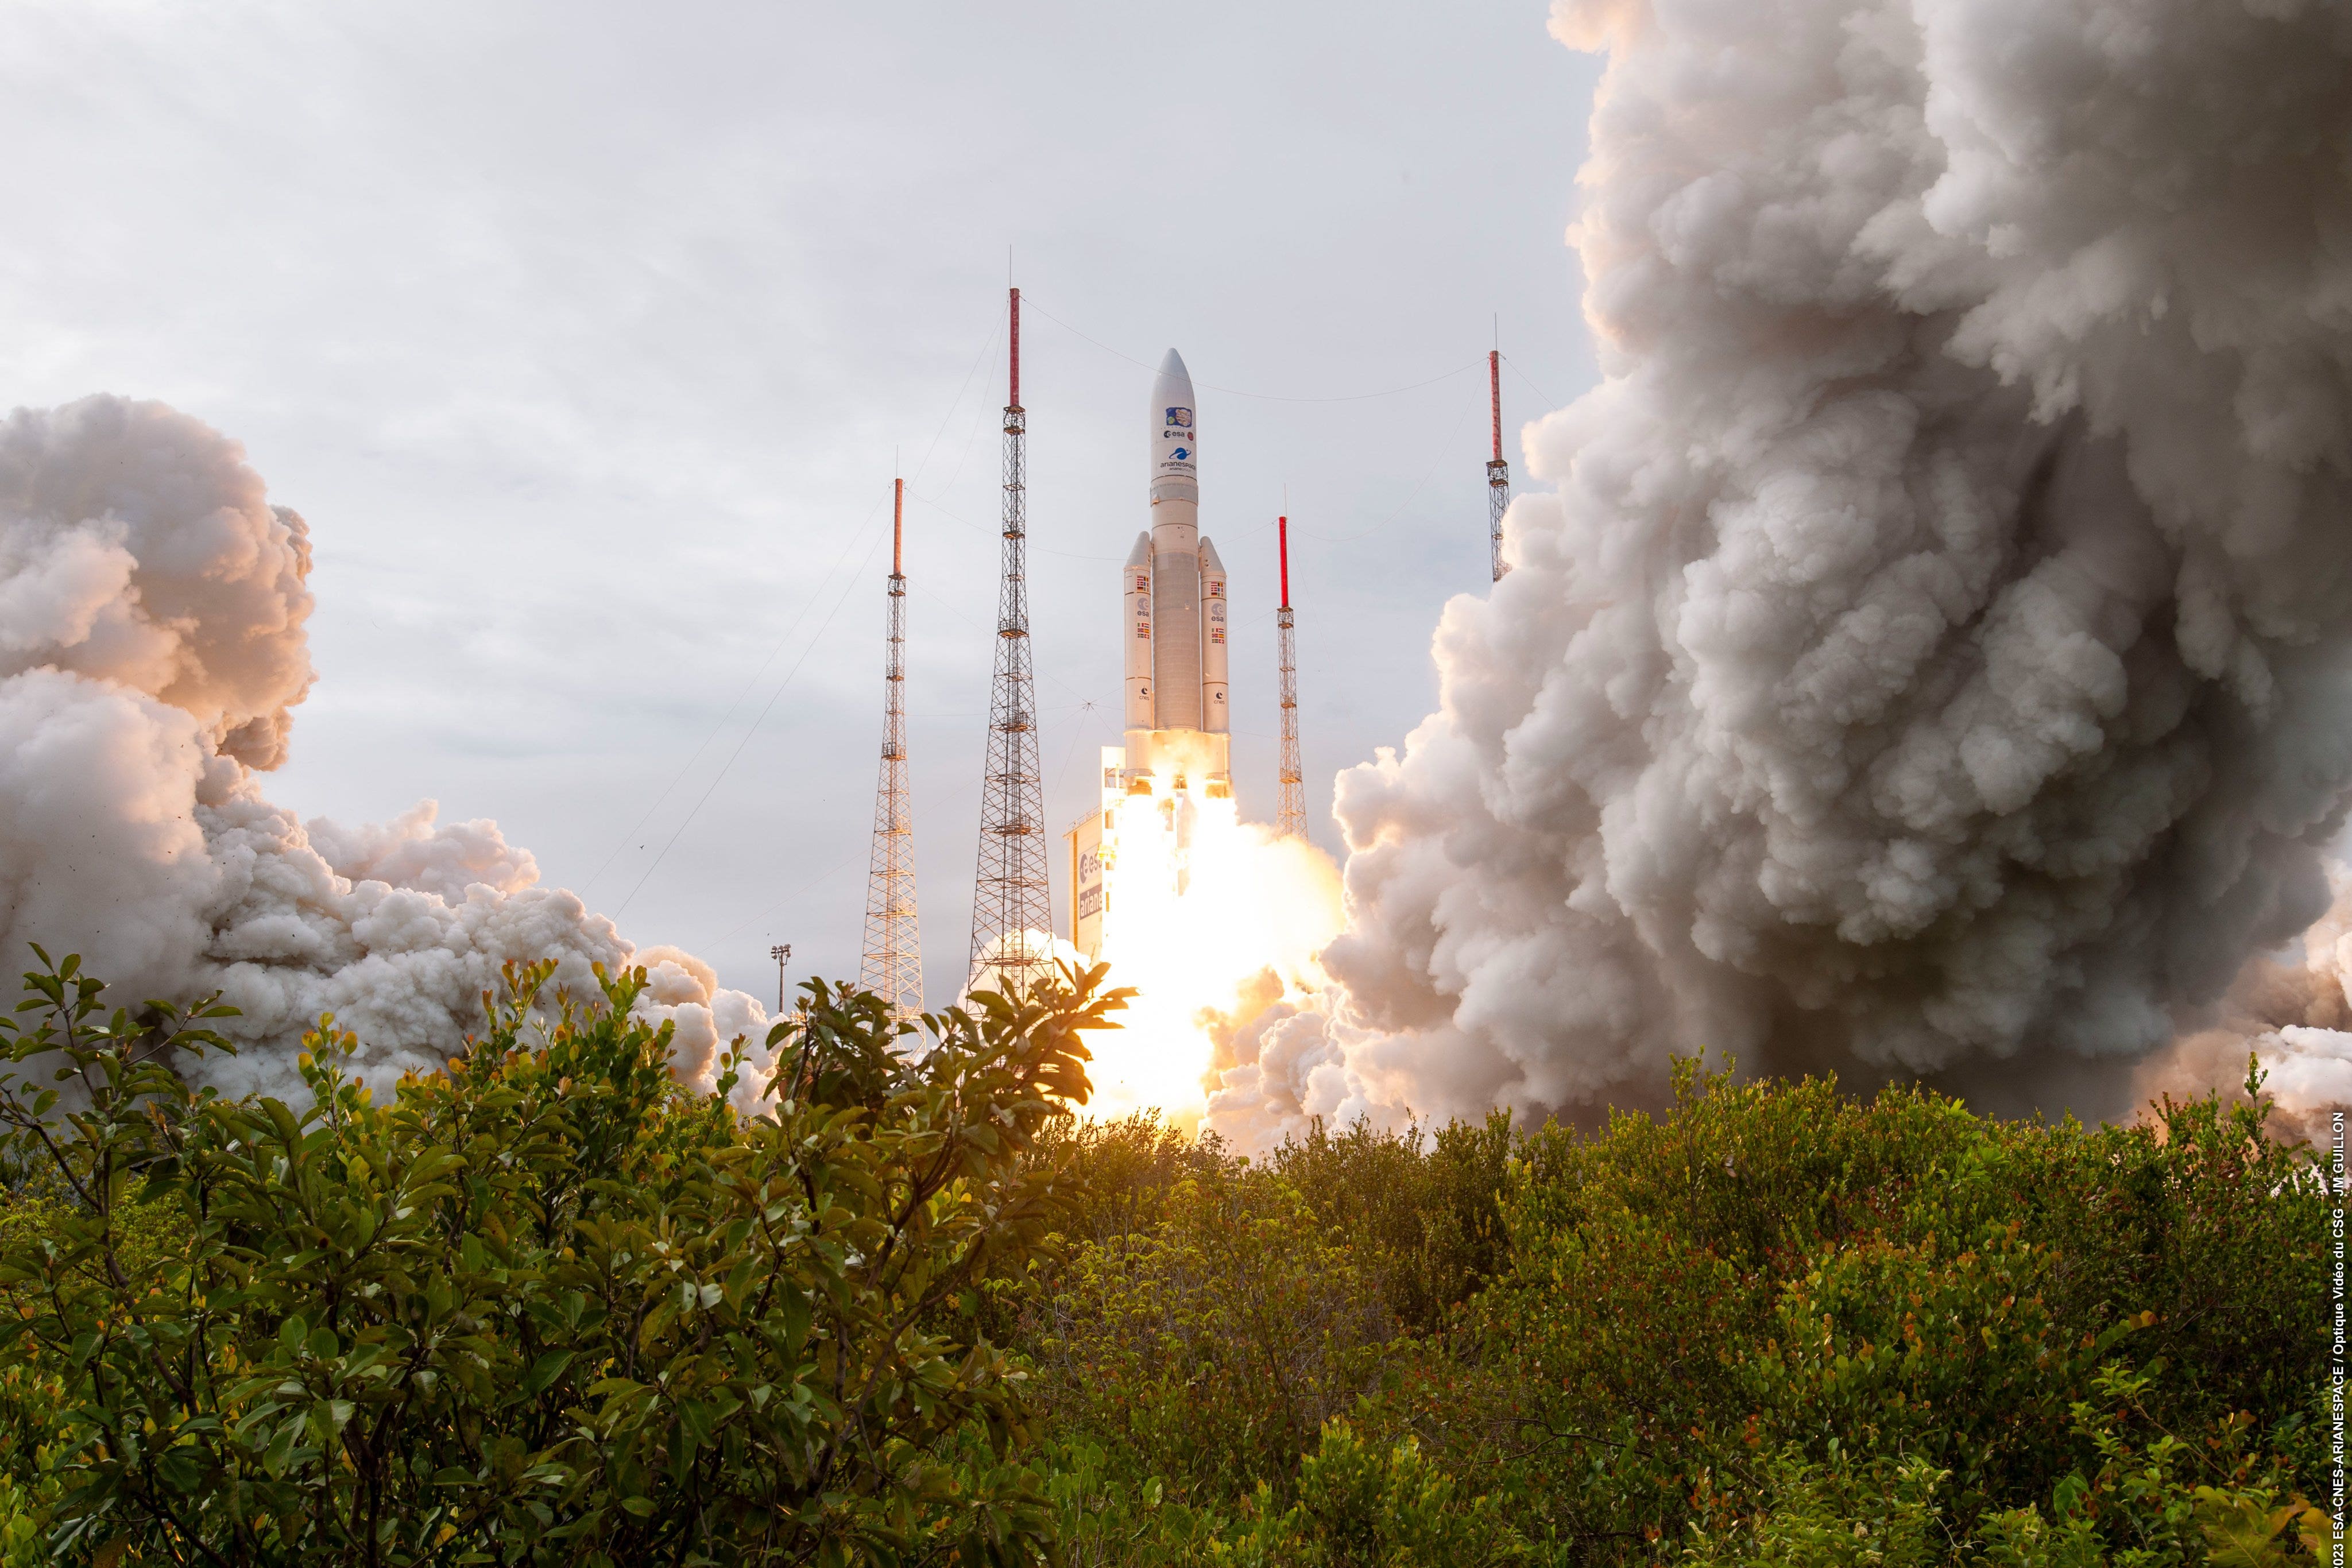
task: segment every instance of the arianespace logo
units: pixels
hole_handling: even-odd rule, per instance
[[[1171,455],[1172,460],[1181,462],[1188,460],[1192,455],[1191,452],[1185,447],[1180,446],[1173,450]]]
[[[1192,427],[1192,411],[1189,408],[1171,407],[1165,410],[1165,425],[1170,428],[1189,429]]]

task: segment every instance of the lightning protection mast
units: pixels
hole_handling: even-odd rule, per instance
[[[1020,290],[1010,289],[1009,402],[1004,411],[1003,530],[1000,601],[972,922],[970,984],[980,987],[993,968],[993,988],[1017,998],[1050,971],[1051,915],[1025,576],[1025,413],[1020,401]]]
[[[1503,526],[1510,497],[1508,466],[1502,455],[1499,388],[1499,352],[1496,349],[1489,353],[1491,457],[1486,466],[1489,503],[1490,560],[1493,580],[1497,581],[1510,570],[1503,558]]]
[[[887,580],[885,721],[870,862],[860,987],[888,1000],[896,1019],[911,1021],[922,1012],[922,980],[905,724],[905,577],[903,568],[903,477],[894,479],[893,570]]]
[[[1280,743],[1276,834],[1281,837],[1306,838],[1307,827],[1297,714],[1294,616],[1288,595],[1286,516],[1277,518],[1280,595],[1277,621],[1279,671]]]

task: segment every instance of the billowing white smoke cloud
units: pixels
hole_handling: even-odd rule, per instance
[[[263,798],[254,771],[283,761],[293,707],[310,688],[307,528],[295,513],[271,505],[236,444],[167,406],[99,396],[51,412],[18,411],[0,429],[0,958],[12,971],[30,964],[29,943],[79,954],[126,999],[219,989],[241,1015],[222,1023],[241,1053],[192,1064],[191,1072],[225,1089],[301,1096],[293,1061],[302,1031],[327,1011],[360,1037],[359,1071],[381,1093],[408,1070],[433,1070],[457,1050],[508,961],[557,960],[553,984],[583,994],[594,986],[592,966],[647,962],[651,987],[641,1011],[675,1021],[678,1075],[707,1086],[723,1043],[740,1034],[763,1039],[768,1017],[754,998],[719,988],[710,968],[672,949],[636,950],[570,893],[537,886],[537,865],[486,820],[439,827],[429,800],[390,823],[349,829],[321,819],[305,824]]]
[[[1527,433],[1535,471],[1557,488],[1519,497],[1507,520],[1512,573],[1486,598],[1454,601],[1435,639],[1444,699],[1404,747],[1340,779],[1351,928],[1325,956],[1344,990],[1330,1012],[1275,1021],[1266,1055],[1231,1072],[1212,1123],[1261,1128],[1360,1107],[1566,1109],[1655,1094],[1670,1051],[1729,1048],[1750,1068],[1927,1075],[2001,1109],[2033,1101],[2121,1111],[2139,1061],[2200,1023],[2250,956],[2289,940],[2328,905],[2320,851],[2343,821],[2352,748],[2352,9],[2299,0],[1558,0],[1555,35],[1610,53],[1575,230],[1604,382]],[[2311,1040],[2273,1031],[2280,1079],[2322,1081]]]

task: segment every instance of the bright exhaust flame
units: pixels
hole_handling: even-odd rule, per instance
[[[1229,791],[1211,792],[1204,760],[1160,752],[1148,791],[1107,797],[1101,841],[1104,900],[1099,956],[1110,964],[1109,983],[1137,990],[1117,1032],[1096,1037],[1088,1116],[1108,1120],[1150,1108],[1191,1131],[1203,1115],[1221,1034],[1284,997],[1302,998],[1326,983],[1315,956],[1341,928],[1340,881],[1330,859],[1307,841],[1277,839],[1268,826],[1241,823]]]

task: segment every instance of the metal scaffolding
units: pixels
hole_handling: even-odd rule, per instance
[[[1288,592],[1286,516],[1277,518],[1280,595],[1277,621],[1279,674],[1280,744],[1276,827],[1278,837],[1307,837],[1305,796],[1298,727],[1294,617]]]
[[[1509,569],[1503,557],[1503,526],[1510,497],[1508,466],[1502,455],[1499,390],[1499,351],[1494,350],[1489,353],[1491,459],[1486,465],[1489,502],[1490,561],[1493,580],[1498,582]]]
[[[1018,996],[1051,970],[1051,918],[1044,806],[1025,579],[1025,413],[1020,400],[1019,289],[1010,290],[1009,402],[1004,411],[1003,538],[1000,601],[971,933],[970,983]]]
[[[903,478],[894,479],[893,570],[887,580],[885,723],[871,852],[860,987],[888,1000],[897,1018],[909,1021],[922,1013],[922,977],[905,726],[906,579],[903,569]]]

